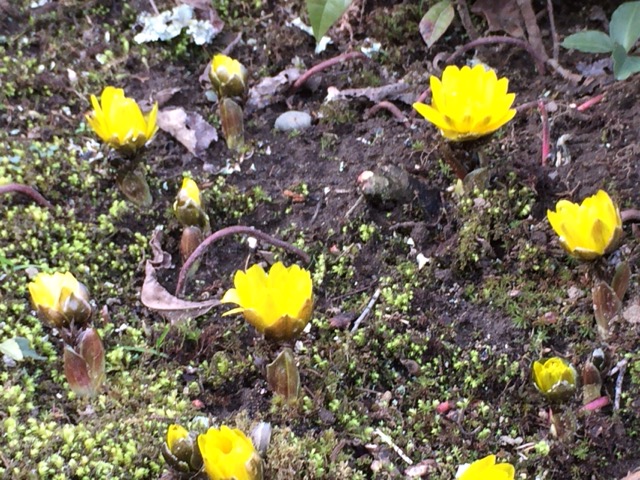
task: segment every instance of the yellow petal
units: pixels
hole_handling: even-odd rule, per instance
[[[167,433],[167,437],[166,441],[169,451],[173,451],[174,446],[177,441],[188,436],[189,434],[187,430],[183,427],[179,425],[173,424],[168,427]]]

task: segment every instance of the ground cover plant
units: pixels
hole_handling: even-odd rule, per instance
[[[638,2],[625,2],[625,18],[615,14],[623,2],[501,1],[341,1],[327,10],[323,1],[0,1],[0,348],[0,477],[15,479],[259,479],[640,479],[640,288],[638,280],[639,84],[633,67],[620,76],[613,47],[579,52],[564,40],[582,32],[609,32],[632,67],[638,51],[633,19]],[[626,31],[609,28],[614,18]]]

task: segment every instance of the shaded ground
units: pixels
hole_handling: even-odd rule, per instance
[[[509,45],[480,48],[478,58],[508,78],[518,106],[542,97],[554,103],[550,116],[552,145],[565,134],[571,162],[541,167],[541,121],[536,107],[521,110],[514,120],[491,138],[453,149],[467,169],[489,166],[488,183],[459,197],[447,189],[456,181],[438,148],[439,134],[423,120],[411,116],[410,129],[383,112],[367,116],[372,103],[362,98],[323,104],[329,86],[341,89],[385,85],[406,77],[416,98],[427,84],[433,56],[467,41],[460,24],[427,53],[416,26],[427,6],[412,2],[369,2],[348,17],[354,40],[346,28],[334,32],[335,44],[316,57],[312,38],[286,24],[302,10],[301,2],[220,2],[217,8],[227,27],[211,47],[197,47],[183,40],[140,46],[133,43],[135,17],[148,3],[59,2],[34,9],[1,2],[0,183],[21,182],[34,186],[56,207],[49,212],[18,196],[2,197],[0,340],[24,335],[46,360],[2,365],[0,474],[7,478],[158,478],[167,472],[159,452],[168,424],[179,423],[203,431],[202,418],[245,428],[263,419],[274,424],[274,438],[267,456],[266,478],[398,478],[410,466],[375,432],[384,431],[413,462],[430,466],[425,478],[452,478],[458,465],[491,453],[515,465],[519,478],[612,479],[640,466],[640,359],[637,324],[620,317],[606,342],[599,339],[593,318],[591,289],[596,279],[611,280],[616,264],[627,259],[633,275],[623,308],[640,303],[637,278],[638,236],[628,224],[623,246],[608,258],[593,264],[581,264],[562,253],[544,214],[560,198],[579,200],[603,187],[625,208],[639,206],[638,78],[614,84],[607,73],[574,85],[551,73],[539,77],[529,57]],[[262,369],[277,353],[238,318],[222,318],[219,311],[169,329],[164,320],[139,303],[150,234],[158,224],[164,226],[163,248],[173,255],[174,268],[161,272],[160,281],[172,292],[177,278],[180,229],[170,209],[184,172],[188,170],[203,188],[213,229],[235,224],[251,225],[296,244],[310,253],[317,305],[311,327],[296,346],[303,386],[300,402],[288,407],[268,392]],[[358,46],[367,36],[383,43],[379,58],[340,65],[315,78],[313,90],[302,90],[246,117],[246,137],[251,147],[241,162],[219,140],[198,159],[161,131],[145,153],[155,203],[153,210],[143,213],[123,201],[83,119],[89,96],[109,84],[124,87],[128,95],[143,100],[168,87],[181,89],[164,106],[180,106],[218,124],[216,109],[206,98],[198,79],[212,54],[225,48],[240,30],[244,37],[232,53],[252,71],[251,85],[290,66],[295,57],[306,66]],[[60,339],[33,316],[25,288],[33,268],[70,269],[89,287],[97,307],[109,306],[110,318],[96,319],[108,351],[107,383],[103,395],[87,402],[70,395],[61,371]],[[550,407],[530,381],[530,363],[544,356],[560,355],[580,368],[597,347],[606,351],[603,394],[615,398],[617,376],[607,374],[623,358],[629,363],[622,379],[619,411],[610,406],[587,414],[581,411],[580,391],[569,403]],[[232,273],[247,264],[278,257],[289,263],[299,260],[264,245],[254,252],[239,238],[225,240],[208,253],[186,292],[193,300],[218,295],[230,286]],[[357,175],[389,165],[399,166],[411,174],[411,193],[407,200],[384,205],[358,202]],[[585,27],[604,29],[590,14],[591,6],[555,5],[560,37]],[[308,111],[315,119],[311,129],[290,135],[272,129],[278,114],[293,108]],[[358,316],[378,287],[381,297],[355,334],[330,325],[338,315]],[[560,62],[573,72],[594,58],[560,51]],[[580,113],[573,105],[602,92],[605,100]],[[218,176],[221,168],[239,163],[240,172]],[[553,436],[548,418],[552,410],[560,420]],[[411,106],[397,100],[396,105],[408,116]],[[428,259],[418,270],[417,254]],[[284,190],[301,194],[297,203]],[[610,17],[614,2],[603,9]]]

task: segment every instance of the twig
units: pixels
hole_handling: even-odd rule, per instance
[[[549,101],[546,99],[539,99],[533,101],[527,102],[523,104],[519,105],[515,108],[517,113],[520,113],[527,110],[534,108],[538,108],[538,106],[540,102],[546,103]]]
[[[581,112],[586,110],[592,106],[598,103],[604,98],[604,94],[599,94],[585,101],[576,107],[576,110]]]
[[[538,57],[543,59],[543,62],[547,60],[548,56],[542,42],[542,36],[537,21],[535,13],[533,9],[531,0],[517,0],[518,5],[523,19],[525,23],[525,27],[527,31],[528,43],[536,53]]]
[[[478,39],[479,35],[472,22],[470,16],[466,0],[455,0],[456,8],[461,22],[470,39],[473,40]]]
[[[151,6],[153,11],[154,11],[155,15],[159,15],[159,11],[156,5],[154,0],[149,0],[149,2]]]
[[[405,126],[409,127],[410,123],[406,116],[402,113],[398,107],[392,103],[388,101],[381,101],[375,105],[365,112],[365,118],[369,118],[382,109],[389,111],[398,121],[404,123]]]
[[[557,61],[559,56],[559,45],[557,31],[555,26],[555,22],[553,8],[552,0],[547,0],[547,8],[549,20],[550,28],[551,35],[553,44],[552,51],[552,58]]]
[[[310,226],[314,223],[317,218],[323,202],[323,200],[319,200],[317,205],[316,206],[314,213],[309,223],[309,227]]]
[[[381,439],[384,442],[392,448],[408,465],[413,465],[413,461],[394,443],[390,436],[389,436],[383,432],[378,428],[374,429],[374,433],[378,435]]]
[[[360,195],[356,201],[349,209],[345,214],[344,218],[347,219],[360,204],[364,199],[364,195]]]
[[[538,109],[541,116],[542,124],[542,163],[541,163],[543,167],[547,165],[547,159],[549,155],[550,147],[549,143],[550,131],[548,116],[543,100],[538,100]]]
[[[235,47],[240,41],[242,37],[242,32],[239,32],[236,36],[227,46],[221,53],[225,55],[229,56]]]
[[[353,334],[357,330],[359,326],[362,322],[368,315],[379,297],[381,293],[381,289],[377,288],[372,297],[367,305],[359,317],[355,321],[350,333]]]
[[[486,37],[483,37],[468,43],[459,48],[445,60],[445,63],[450,63],[467,51],[476,47],[494,44],[512,44],[524,49],[530,54],[536,63],[536,67],[539,73],[543,74],[545,70],[545,64],[546,58],[540,56],[530,44],[523,40],[506,36],[490,36]]]
[[[620,212],[622,222],[624,223],[629,222],[640,222],[640,210],[634,209],[627,209]]]
[[[10,193],[20,193],[28,196],[38,204],[43,207],[51,209],[54,207],[51,203],[32,187],[26,185],[15,183],[8,183],[0,186],[0,195]]]
[[[620,402],[622,391],[622,386],[624,374],[625,374],[628,361],[627,359],[624,359],[619,362],[616,365],[609,373],[609,376],[615,375],[617,373],[618,375],[615,386],[614,406],[613,407],[614,412],[620,410]]]
[[[364,59],[368,58],[362,52],[356,51],[345,53],[324,61],[312,67],[299,77],[293,85],[292,90],[295,91],[304,85],[312,76],[336,64],[342,63],[348,60],[357,58]]]
[[[252,227],[237,225],[224,228],[215,232],[206,238],[192,253],[183,265],[179,273],[175,296],[181,295],[184,291],[187,274],[192,266],[206,251],[208,247],[220,239],[233,234],[246,234],[266,242],[294,253],[303,259],[304,263],[309,263],[311,258],[303,251],[287,242],[280,240]]]

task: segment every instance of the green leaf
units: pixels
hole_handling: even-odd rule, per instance
[[[640,1],[634,1],[625,3],[621,5],[613,12],[609,28],[610,30],[610,36],[612,40],[624,47],[625,52],[629,52],[640,36]]]
[[[28,339],[21,337],[15,337],[0,343],[0,352],[10,357],[15,361],[22,361],[25,357],[40,360],[44,360],[47,358],[37,354],[30,346]]]
[[[613,73],[616,80],[624,80],[635,73],[640,72],[640,57],[636,56],[629,56],[623,46],[616,43],[613,50]]]
[[[454,9],[450,0],[442,0],[428,10],[419,23],[419,30],[423,39],[429,48],[444,34],[451,24],[454,18]]]
[[[343,14],[352,2],[352,0],[307,0],[306,4],[310,22],[312,27],[314,36],[318,43],[329,29]]]
[[[567,36],[561,44],[564,48],[577,50],[588,53],[608,53],[612,51],[614,43],[608,35],[601,31],[589,30]]]

